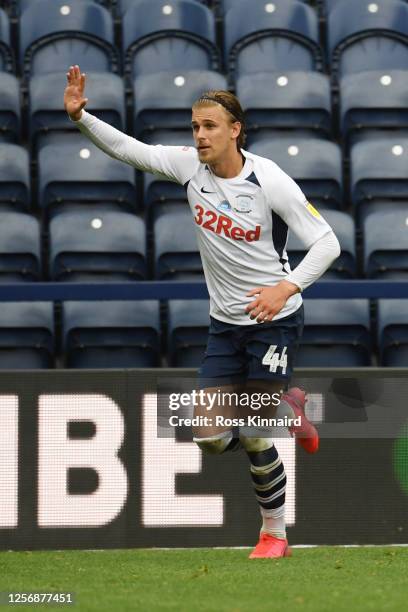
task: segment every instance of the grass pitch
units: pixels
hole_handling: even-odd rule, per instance
[[[0,591],[75,592],[76,606],[17,606],[23,610],[38,608],[109,612],[135,611],[152,612],[170,611],[185,612],[255,612],[278,611],[331,612],[406,611],[408,598],[408,548],[397,547],[350,548],[328,547],[294,549],[292,558],[276,560],[248,560],[249,550],[226,549],[75,551],[43,552],[0,552]]]

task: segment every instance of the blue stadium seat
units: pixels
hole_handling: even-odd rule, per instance
[[[18,16],[25,10],[35,2],[39,0],[11,0],[9,4],[14,8],[14,14]],[[110,0],[89,0],[101,4],[109,8]],[[87,0],[70,0],[70,3],[75,2],[81,2]],[[114,3],[117,0],[113,0]]]
[[[305,300],[305,326],[296,360],[296,367],[361,367],[371,365],[370,305],[368,300],[364,299],[334,300]]]
[[[238,5],[240,0],[215,0],[215,5],[219,4],[220,6],[220,13],[225,16],[228,10],[237,6]],[[307,4],[309,0],[300,0],[303,1]],[[133,1],[131,0],[126,0],[129,1]]]
[[[264,138],[261,133],[259,140],[252,143],[249,149],[252,153],[271,159],[296,181],[309,199],[318,206],[322,206],[326,208],[341,208],[342,202],[342,167],[341,152],[339,146],[335,143],[319,139],[298,137],[294,133],[293,137],[285,137],[277,139]]]
[[[29,84],[29,128],[30,140],[34,149],[45,144],[49,144],[49,135],[69,131],[79,134],[78,129],[74,122],[70,121],[61,102],[61,95],[66,85],[65,71],[61,69],[59,73],[51,73],[44,75],[38,75],[31,78]],[[86,110],[118,129],[125,130],[125,93],[123,79],[117,75],[109,73],[88,73],[86,83],[86,95],[89,100]]]
[[[209,300],[196,300],[192,301],[184,300],[170,300],[167,302],[168,310],[167,318],[168,324],[168,358],[170,367],[187,368],[196,368],[200,366],[203,359],[208,337],[208,329],[210,321],[209,314]]]
[[[317,0],[317,4],[321,7],[323,15],[327,17],[333,9],[334,8],[339,4],[345,1],[343,0]]]
[[[378,299],[377,321],[378,341],[380,356],[380,365],[388,367],[408,367],[408,300],[398,299]]]
[[[323,60],[319,42],[317,15],[311,7],[296,0],[276,0],[272,3],[264,0],[239,0],[227,13],[224,20],[225,36],[225,61],[229,68],[230,73],[235,75],[235,79],[244,74],[259,72],[294,71],[292,70],[306,71],[322,69]]]
[[[53,302],[3,302],[0,309],[0,369],[26,369],[49,368],[53,367],[54,339],[54,325]]]
[[[0,72],[14,72],[15,68],[15,62],[14,53],[11,47],[10,34],[10,24],[9,19],[5,11],[0,8]]]
[[[352,203],[359,207],[365,202],[371,203],[376,200],[393,199],[408,200],[408,137],[401,137],[397,134],[393,137],[389,137],[376,140],[361,141],[352,146],[350,157],[350,184]]]
[[[401,208],[392,208],[386,210],[371,212],[363,219],[364,266],[366,277],[375,278],[399,280],[408,280],[408,205]]]
[[[25,77],[63,70],[65,72],[69,66],[80,62],[81,70],[85,72],[118,72],[118,54],[114,44],[113,20],[108,10],[93,1],[76,1],[67,5],[66,0],[36,0],[25,9],[20,18],[20,65]]]
[[[145,225],[143,220],[129,213],[90,209],[84,209],[75,211],[64,211],[52,218],[49,225],[50,241],[50,276],[53,280],[64,281],[100,282],[107,281],[128,281],[144,279],[146,275],[146,246]]]
[[[65,143],[63,136],[59,144],[52,144],[42,147],[38,154],[38,178],[39,206],[45,207],[66,202],[99,202],[114,201],[119,204],[135,208],[137,204],[135,178],[135,171],[133,167],[110,157],[85,137],[81,140],[82,144],[69,142]]]
[[[117,7],[118,13],[122,18],[126,11],[134,5],[138,4],[142,0],[114,0]],[[191,0],[196,2],[210,6],[213,4],[213,0]],[[153,0],[153,2],[160,2],[163,6],[163,0]],[[216,2],[219,0],[215,0],[215,4]]]
[[[355,277],[357,268],[356,259],[355,232],[355,225],[354,220],[349,214],[334,210],[322,210],[322,215],[332,228],[338,239],[341,247],[341,255],[335,260],[330,268],[323,276],[324,279],[345,279]],[[307,253],[304,245],[301,241],[294,233],[290,231],[287,246],[287,251],[289,255],[289,260],[292,271],[296,267]]]
[[[209,8],[195,1],[189,0],[172,0],[170,4],[164,0],[160,2],[152,2],[148,0],[134,1],[123,16],[123,46],[125,73],[133,79],[138,75],[161,71],[188,70],[206,70],[219,68],[219,55],[215,40],[215,23],[213,14]]]
[[[362,139],[381,137],[383,132],[387,137],[387,132],[392,130],[401,135],[408,135],[408,94],[406,84],[408,77],[408,64],[407,70],[371,71],[346,75],[341,79],[339,87],[340,95],[340,124],[341,132],[346,141],[351,144]]]
[[[330,82],[328,77],[320,73],[294,71],[285,73],[260,72],[253,74],[247,74],[237,79],[236,92],[246,116],[246,122],[248,130],[254,130],[267,128],[293,130],[305,130],[325,136],[330,134],[332,130],[331,117],[331,101]]]
[[[62,306],[62,329],[63,345],[66,366],[70,368],[125,368],[154,367],[158,365],[160,340],[159,301],[150,300],[132,301],[64,302]]]
[[[153,73],[140,76],[133,82],[134,108],[134,133],[138,138],[145,132],[161,129],[184,129],[191,124],[191,106],[207,89],[227,89],[227,83],[225,77],[219,73],[212,71],[194,71],[182,70]]]
[[[30,178],[29,157],[27,152],[24,148],[14,144],[6,144],[0,143],[0,204],[1,208],[20,209],[27,210],[30,206],[30,198],[31,194],[30,183]]]
[[[0,211],[0,282],[30,282],[38,280],[41,276],[40,231],[40,227],[37,219],[24,213],[18,212]]]
[[[195,278],[202,281],[202,265],[197,243],[194,221],[190,209],[178,209],[171,213],[161,215],[154,221],[154,251],[155,279],[179,280],[189,278]]]
[[[328,18],[328,46],[332,72],[337,79],[346,74],[355,73],[371,70],[406,70],[408,65],[408,4],[400,0],[378,0],[374,2],[367,0],[344,0],[336,5],[331,11]]]
[[[159,176],[149,173],[143,173],[144,191],[144,205],[148,208],[156,203],[177,202],[186,198],[186,192],[184,186],[167,180]],[[144,139],[145,143],[155,145],[160,144],[174,146],[195,146],[191,128],[184,130],[158,130],[148,134]]]
[[[17,142],[20,140],[21,126],[20,94],[18,79],[13,75],[6,73],[0,73],[0,141],[5,142]]]

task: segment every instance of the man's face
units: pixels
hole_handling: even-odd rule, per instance
[[[239,122],[231,123],[227,114],[224,108],[217,104],[212,106],[205,105],[192,109],[192,124],[193,134],[200,162],[211,164],[221,161],[232,152],[236,151],[236,139],[240,130]]]

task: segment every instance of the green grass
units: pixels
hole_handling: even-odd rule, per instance
[[[175,611],[180,612],[250,612],[276,611],[333,612],[404,611],[408,609],[408,548],[390,547],[360,548],[321,547],[308,549],[294,549],[292,558],[276,560],[248,560],[248,550],[217,550],[211,549],[165,550],[66,551],[54,552],[0,552],[0,591],[75,591],[77,604],[68,609],[85,611],[116,612],[139,610],[145,612]],[[32,610],[43,606],[17,606],[21,610]]]

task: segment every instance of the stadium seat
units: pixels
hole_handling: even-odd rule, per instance
[[[72,302],[68,301],[62,304],[62,337],[65,356],[65,363],[68,368],[125,368],[154,367],[158,365],[160,340],[159,301],[150,300],[142,300],[137,302],[125,301]]]
[[[38,280],[41,276],[40,231],[40,227],[37,219],[27,214],[19,212],[4,211],[0,211],[0,282],[30,282]]]
[[[220,5],[220,9],[221,15],[225,15],[229,9],[233,8],[238,4],[239,0],[215,0],[215,4],[219,4]],[[300,0],[303,1],[307,4],[309,0]],[[129,0],[127,1],[131,1],[133,0]]]
[[[210,321],[209,314],[209,304],[208,300],[196,300],[192,301],[184,300],[170,300],[167,302],[168,310],[167,318],[168,324],[168,358],[170,367],[187,368],[196,368],[200,366],[203,359],[208,337],[208,329]]]
[[[154,255],[155,279],[179,280],[197,277],[197,280],[202,280],[202,265],[197,243],[194,221],[190,209],[178,209],[169,214],[160,215],[154,222]]]
[[[408,63],[407,70],[371,71],[346,75],[341,79],[339,88],[340,96],[340,126],[341,132],[347,143],[352,144],[358,140],[370,138],[378,138],[383,135],[392,136],[388,132],[392,130],[397,137],[403,135],[408,136],[408,94],[406,85],[408,78]]]
[[[333,230],[339,241],[341,249],[341,254],[333,263],[329,269],[323,276],[324,279],[344,279],[356,277],[356,267],[355,225],[353,217],[346,213],[334,210],[323,210],[322,214]],[[290,230],[287,245],[287,251],[289,255],[289,260],[292,271],[297,266],[307,253],[304,245],[298,237]]]
[[[138,4],[141,0],[113,0],[117,6],[117,11],[120,16],[123,17],[127,10],[133,6]],[[216,4],[218,0],[192,0],[192,1],[211,6],[213,3]],[[152,0],[156,2],[161,2],[163,5],[163,0]]]
[[[94,209],[90,210],[85,209],[75,211],[64,211],[52,218],[49,225],[50,243],[50,276],[53,280],[64,281],[100,282],[140,280],[146,278],[146,254],[145,225],[143,220],[129,213],[120,211],[116,212],[102,210],[98,213]]]
[[[331,101],[330,82],[327,76],[319,73],[293,71],[285,73],[260,72],[253,74],[247,74],[237,79],[236,92],[246,116],[246,123],[248,131],[268,128],[279,130],[305,130],[316,134],[326,136],[332,132],[331,117]]]
[[[225,61],[229,68],[229,72],[237,78],[244,74],[260,72],[293,71],[308,71],[322,69],[323,61],[319,43],[317,15],[310,6],[296,0],[276,0],[272,3],[264,0],[239,0],[226,14],[224,22],[225,46]]]
[[[132,3],[123,16],[123,49],[125,74],[133,79],[137,76],[161,71],[200,70],[219,69],[219,55],[215,39],[215,23],[213,14],[209,8],[193,0],[172,0],[170,4],[164,0],[160,2],[152,2],[148,0],[139,0]]]
[[[26,369],[49,368],[53,367],[54,339],[54,325],[53,302],[3,302],[0,309],[0,369],[14,370]]]
[[[9,19],[5,11],[0,7],[0,72],[14,72],[15,68],[15,62],[14,53],[11,47],[10,34],[10,24]]]
[[[75,122],[70,121],[61,101],[61,95],[67,83],[65,69],[60,72],[34,76],[29,81],[29,129],[30,139],[33,149],[49,143],[49,134],[74,132],[80,135]],[[86,95],[89,100],[86,110],[118,129],[123,131],[125,127],[125,93],[123,79],[117,75],[108,73],[88,73],[86,81]]]
[[[19,23],[20,49],[20,62],[21,70],[25,77],[63,70],[65,72],[68,67],[79,62],[83,72],[118,72],[118,54],[114,44],[113,20],[108,10],[93,1],[84,1],[67,4],[66,0],[35,0],[22,13]]]
[[[139,137],[146,132],[150,132],[159,129],[184,129],[191,124],[191,106],[207,89],[227,89],[227,83],[225,77],[219,73],[212,71],[186,71],[171,71],[154,73],[140,76],[133,82],[134,110],[134,134]]]
[[[35,2],[39,0],[11,0],[10,4],[15,7],[15,15],[20,16],[22,12]],[[110,0],[89,0],[108,7],[110,4]],[[75,2],[79,1],[77,0],[70,0]],[[86,0],[79,0],[81,2]],[[114,3],[117,0],[113,0]]]
[[[365,299],[350,299],[338,301],[334,300],[305,299],[305,326],[296,360],[297,367],[361,367],[371,365],[370,307],[369,300]]]
[[[390,210],[377,211],[369,213],[364,219],[363,224],[364,260],[365,275],[369,278],[375,278],[399,280],[408,280],[408,206],[400,208],[390,207]]]
[[[398,299],[379,299],[377,309],[377,322],[378,344],[380,355],[380,365],[388,367],[408,367],[408,300]]]
[[[361,141],[351,147],[350,162],[350,185],[352,204],[359,207],[365,202],[371,203],[376,200],[392,199],[408,201],[408,137],[402,137],[397,134],[391,137],[374,140]]]
[[[144,205],[148,208],[156,203],[179,202],[186,198],[186,191],[183,185],[167,180],[160,176],[155,175],[151,173],[143,173],[144,191]],[[155,145],[160,144],[172,146],[195,146],[191,128],[184,130],[158,130],[147,135],[143,140],[148,144]]]
[[[339,4],[345,0],[317,0],[317,4],[321,7],[323,15],[327,17],[333,9],[335,7]]]
[[[19,209],[26,210],[30,209],[30,198],[31,194],[30,183],[30,176],[29,157],[27,152],[24,148],[14,144],[6,144],[0,143],[0,204],[1,208]]]
[[[135,177],[135,169],[129,165],[110,157],[84,136],[81,144],[65,142],[63,136],[59,145],[52,144],[42,147],[38,154],[38,183],[39,205],[44,208],[49,206],[66,202],[99,202],[114,201],[118,204],[136,208],[137,204]]]
[[[20,92],[18,79],[13,75],[6,73],[0,73],[0,142],[18,143],[20,139],[21,125]]]
[[[374,2],[367,0],[344,0],[337,3],[328,16],[328,47],[331,60],[331,69],[335,78],[339,78],[346,74],[355,73],[371,70],[406,70],[408,63],[408,4],[400,0],[378,0]]]
[[[342,163],[340,147],[336,143],[314,138],[305,138],[296,136],[271,139],[265,138],[261,134],[259,140],[253,142],[249,148],[252,153],[263,156],[272,160],[293,178],[299,185],[309,200],[318,206],[322,206],[326,208],[342,208]]]

